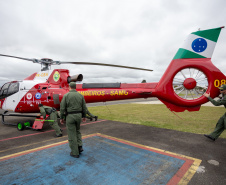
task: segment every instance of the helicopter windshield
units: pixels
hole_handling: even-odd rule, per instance
[[[7,83],[2,86],[0,93],[0,99],[6,98],[7,97],[13,94],[14,94],[19,91],[19,82],[10,82],[12,83]]]

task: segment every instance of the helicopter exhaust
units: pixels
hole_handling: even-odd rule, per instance
[[[83,75],[81,74],[77,74],[79,75],[68,76],[67,81],[68,83],[73,82],[77,82],[77,81],[81,82],[83,79]]]

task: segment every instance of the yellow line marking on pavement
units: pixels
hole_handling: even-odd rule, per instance
[[[20,152],[8,155],[1,157],[0,156],[0,161],[4,159],[10,158],[22,155],[29,153],[30,153],[34,152],[38,150],[42,150],[46,148],[48,148],[59,145],[64,144],[65,144],[69,141],[68,140],[64,140],[66,141],[63,141],[47,145],[39,147],[32,149],[27,150]],[[90,134],[92,135],[88,135],[82,136],[82,139],[84,139],[88,137],[90,137],[94,135],[97,135],[95,134]]]
[[[12,150],[21,148],[33,145],[39,144],[50,141],[55,140],[62,138],[67,137],[67,134],[66,136],[58,137],[60,138],[55,138],[43,141],[29,144],[16,147],[4,150],[1,150],[0,153]]]

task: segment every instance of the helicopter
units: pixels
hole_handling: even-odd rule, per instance
[[[218,97],[219,93],[218,87],[226,83],[226,76],[212,63],[211,58],[220,33],[223,27],[213,28],[214,29],[200,30],[190,33],[185,41],[183,46],[178,50],[159,82],[147,83],[89,83],[77,84],[76,90],[84,96],[86,103],[102,102],[129,99],[157,97],[160,101],[164,103],[170,111],[177,112],[182,112],[186,110],[191,111],[199,111],[201,105],[209,101],[203,94],[206,92],[211,94],[212,98]],[[12,81],[4,84],[0,91],[0,108],[8,111],[12,111],[16,113],[35,113],[39,112],[38,104],[42,103],[44,105],[60,109],[60,103],[63,97],[69,90],[69,82],[80,82],[84,79],[82,74],[70,76],[68,69],[50,69],[51,65],[71,64],[80,65],[93,65],[125,68],[137,70],[153,71],[149,69],[109,64],[86,62],[69,62],[55,61],[49,58],[37,59],[24,58],[15,56],[0,54],[0,56],[15,58],[41,64],[42,68],[41,71],[35,73],[20,81]]]

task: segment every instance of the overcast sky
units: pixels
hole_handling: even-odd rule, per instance
[[[122,65],[144,68],[153,69],[153,72],[147,72],[134,70],[96,66],[66,65],[52,66],[52,69],[56,68],[69,69],[71,75],[79,74],[83,74],[84,78],[83,83],[96,82],[116,82],[139,83],[144,79],[148,82],[158,82],[166,69],[168,65],[187,36],[194,31],[219,27],[226,26],[226,0],[220,0],[148,0],[51,0],[0,0],[0,53],[27,58],[50,58],[54,60],[65,61],[82,61],[108,63]],[[41,70],[40,65],[27,61],[16,59],[0,57],[1,70],[0,75],[0,85],[6,80],[22,80],[33,73]],[[223,28],[221,33],[212,58],[213,63],[225,74],[226,74],[226,38],[226,28]]]

